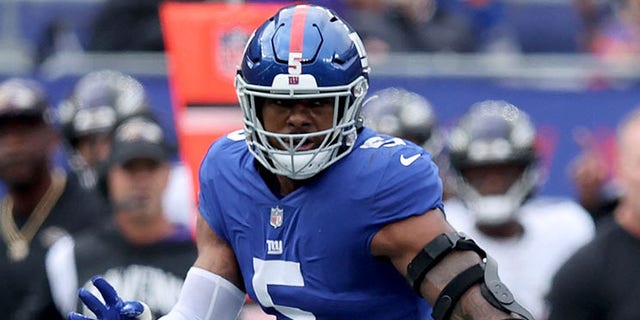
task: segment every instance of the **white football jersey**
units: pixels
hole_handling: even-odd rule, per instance
[[[510,238],[491,238],[476,229],[474,215],[458,199],[451,199],[444,203],[447,219],[454,228],[465,233],[498,262],[499,276],[512,292],[518,302],[527,308],[536,319],[547,319],[545,297],[550,287],[552,277],[562,264],[580,247],[585,244],[594,236],[595,227],[591,217],[580,205],[568,199],[548,198],[533,198],[518,210],[518,217],[524,228],[523,236]]]

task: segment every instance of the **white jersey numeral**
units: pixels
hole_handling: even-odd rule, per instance
[[[227,134],[227,138],[234,141],[240,141],[245,140],[245,134],[243,130],[241,129],[242,130],[237,130]]]
[[[389,139],[384,139],[381,137],[377,136],[368,139],[360,148],[365,149],[375,149],[383,147],[393,147],[397,146],[406,145],[405,141],[401,139],[396,137]]]
[[[279,260],[270,260],[266,261],[257,258],[253,258],[254,275],[252,280],[252,284],[259,303],[265,307],[272,307],[285,316],[295,320],[314,320],[317,318],[311,313],[298,308],[280,305],[275,304],[271,296],[268,291],[268,285],[275,285],[304,287],[304,280],[300,268],[300,263],[296,262]]]

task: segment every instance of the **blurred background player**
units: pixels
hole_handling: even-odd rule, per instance
[[[486,100],[472,105],[470,109],[451,130],[447,145],[451,162],[451,173],[455,176],[457,185],[454,197],[445,202],[447,220],[457,229],[469,235],[499,262],[499,274],[506,282],[514,284],[511,289],[515,297],[526,306],[537,320],[546,319],[545,296],[549,289],[552,276],[564,261],[581,246],[591,239],[594,233],[593,223],[587,212],[578,204],[568,199],[536,197],[535,192],[544,178],[535,146],[536,130],[528,115],[510,103],[503,101]]]
[[[370,96],[372,97],[364,106],[362,112],[365,126],[372,128],[376,132],[402,138],[410,141],[424,148],[431,153],[434,159],[441,153],[443,145],[442,138],[437,130],[437,118],[432,104],[424,97],[417,93],[398,87],[390,87],[375,92]]]
[[[114,130],[112,149],[108,162],[107,179],[108,197],[113,219],[97,232],[84,233],[76,238],[67,237],[55,244],[47,257],[47,268],[53,300],[60,311],[60,319],[70,311],[88,312],[79,306],[77,296],[77,287],[91,288],[91,276],[98,274],[103,275],[126,299],[139,299],[146,302],[155,316],[166,314],[176,302],[187,270],[196,258],[197,252],[189,230],[185,225],[173,223],[166,218],[162,204],[163,196],[168,184],[171,167],[171,151],[161,127],[149,117],[135,116],[124,121]]]
[[[71,95],[60,103],[58,110],[66,139],[69,145],[69,154],[70,166],[78,175],[85,186],[92,188],[96,186],[98,179],[99,171],[103,170],[110,153],[111,132],[118,120],[136,114],[143,114],[149,112],[148,102],[142,84],[133,78],[116,71],[102,70],[89,73],[79,79],[74,86]]]
[[[54,310],[44,310],[38,315],[28,299],[44,280],[44,253],[54,241],[68,233],[73,234],[100,224],[107,217],[105,204],[98,195],[82,187],[72,173],[67,173],[54,165],[54,156],[60,145],[60,135],[55,125],[52,111],[44,94],[38,83],[26,79],[10,78],[0,84],[0,179],[8,191],[0,202],[0,231],[2,238],[0,246],[0,313],[4,319],[48,319]]]
[[[371,97],[363,107],[362,113],[364,121],[364,125],[379,133],[401,138],[412,142],[426,149],[438,166],[443,183],[445,199],[450,195],[454,186],[451,179],[448,175],[449,162],[444,151],[445,133],[438,125],[438,120],[433,106],[425,97],[417,93],[398,87],[390,87],[374,92]]]
[[[59,112],[69,147],[70,168],[77,172],[85,186],[93,189],[104,175],[104,167],[110,154],[111,133],[118,121],[137,115],[153,116],[144,87],[137,79],[117,71],[109,70],[99,70],[87,74],[79,79],[75,85],[69,97],[59,104]],[[170,173],[169,184],[164,197],[165,212],[172,221],[184,224],[190,224],[191,215],[195,209],[195,195],[193,191],[189,170],[181,161],[174,159],[176,147],[172,147],[172,164]]]

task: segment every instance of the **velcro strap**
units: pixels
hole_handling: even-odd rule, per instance
[[[407,280],[417,293],[420,294],[420,286],[427,272],[431,269],[453,250],[469,250],[474,251],[479,254],[483,260],[486,255],[486,253],[470,239],[467,239],[464,233],[454,232],[444,233],[438,236],[424,247],[416,256],[407,267]]]
[[[483,264],[476,264],[462,272],[452,279],[442,291],[438,297],[433,307],[432,317],[436,320],[441,320],[448,319],[457,303],[465,292],[474,285],[481,282],[484,277],[484,271]]]

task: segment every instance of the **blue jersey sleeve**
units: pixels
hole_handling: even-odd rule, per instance
[[[203,218],[216,233],[216,234],[228,242],[229,240],[226,230],[224,218],[221,212],[219,197],[220,191],[217,187],[216,180],[221,179],[222,173],[221,159],[220,154],[222,154],[230,141],[224,137],[212,144],[202,161],[199,173],[199,180],[198,209]]]
[[[389,223],[424,213],[432,209],[438,208],[443,210],[442,195],[443,191],[436,164],[431,160],[430,156],[426,151],[416,148],[403,148],[393,154],[383,174],[375,195],[376,199],[374,209],[376,218]]]
[[[365,129],[360,137],[359,143],[343,165],[340,173],[340,177],[351,177],[344,184],[355,186],[350,189],[352,198],[361,201],[368,212],[367,217],[370,229],[372,235],[385,225],[424,213],[435,208],[443,209],[442,198],[443,189],[437,166],[427,151],[412,143],[398,138],[385,135],[381,135]]]

